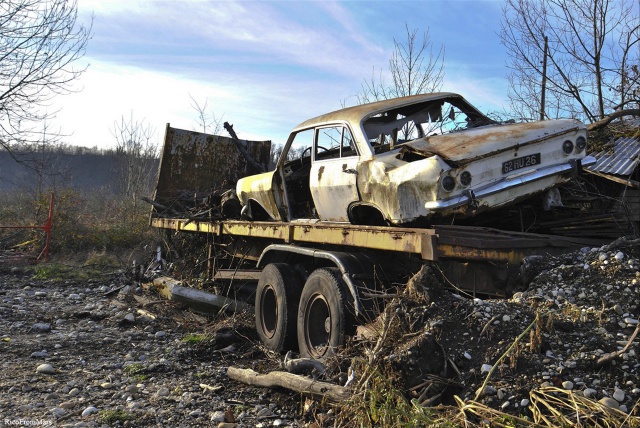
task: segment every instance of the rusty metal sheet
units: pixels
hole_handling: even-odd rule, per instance
[[[238,179],[256,173],[239,151],[231,138],[173,128],[167,124],[164,145],[161,158],[154,201],[161,203],[172,200],[185,194],[205,197],[214,190],[234,188]],[[249,153],[257,162],[267,166],[270,158],[271,141],[251,141],[241,140]]]

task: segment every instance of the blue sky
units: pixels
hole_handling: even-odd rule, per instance
[[[80,22],[89,23],[93,14],[93,36],[83,60],[90,66],[75,86],[82,91],[57,99],[62,108],[56,122],[68,136],[63,140],[73,145],[113,147],[115,140],[111,132],[114,122],[123,116],[146,121],[155,131],[155,139],[160,145],[166,123],[179,128],[196,129],[196,111],[191,106],[191,97],[202,104],[207,100],[210,112],[233,124],[240,137],[250,139],[270,139],[277,143],[285,142],[291,128],[306,119],[341,107],[341,103],[354,104],[363,80],[370,77],[373,69],[386,71],[395,38],[404,41],[406,37],[405,24],[421,33],[428,29],[435,49],[445,46],[445,79],[443,90],[461,93],[481,110],[496,111],[506,104],[506,56],[497,34],[500,27],[501,3],[497,1],[294,1],[219,1],[79,0]]]

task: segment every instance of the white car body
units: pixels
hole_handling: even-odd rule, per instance
[[[583,165],[590,165],[596,160],[586,156],[586,128],[578,120],[560,120],[515,124],[499,124],[485,117],[459,95],[451,93],[433,93],[393,99],[343,109],[305,121],[294,129],[284,148],[275,171],[239,179],[236,190],[246,216],[258,220],[292,221],[298,219],[365,224],[407,224],[455,215],[465,217],[505,206],[548,190],[571,179]]]

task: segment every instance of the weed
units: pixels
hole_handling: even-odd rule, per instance
[[[439,418],[438,412],[422,406],[414,400],[410,402],[404,396],[402,392],[394,387],[392,376],[388,376],[376,366],[370,366],[366,361],[354,360],[355,371],[361,372],[366,380],[360,382],[363,390],[355,394],[348,404],[341,409],[339,422],[346,426],[364,427],[369,426],[407,427],[420,426],[442,426],[446,419]]]
[[[82,269],[76,268],[58,263],[47,263],[38,265],[35,268],[34,278],[43,280],[62,281],[76,280],[81,281],[89,279],[89,274]]]
[[[130,414],[122,410],[103,410],[98,412],[97,419],[99,423],[111,425],[119,421],[123,422],[129,420],[133,419],[133,415]]]
[[[142,373],[145,369],[144,365],[139,363],[135,363],[128,365],[123,369],[124,373],[130,376],[138,375]]]
[[[182,338],[182,342],[187,343],[185,344],[193,345],[198,344],[204,341],[206,336],[203,334],[199,334],[192,333],[188,334]]]
[[[87,259],[84,263],[84,266],[89,266],[95,268],[119,268],[122,264],[120,260],[114,255],[107,254],[104,250],[100,252],[92,251],[89,255]]]

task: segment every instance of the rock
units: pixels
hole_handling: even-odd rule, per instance
[[[502,410],[506,410],[509,407],[510,403],[509,401],[506,401],[500,406]]]
[[[200,409],[197,409],[189,413],[189,416],[192,417],[197,417],[201,416],[202,412]]]
[[[70,396],[74,397],[80,394],[81,390],[78,388],[74,388],[70,390],[69,393]]]
[[[618,261],[622,261],[624,258],[624,253],[620,252],[617,252],[614,257],[615,260]]]
[[[99,385],[104,389],[111,389],[113,387],[113,383],[109,382],[104,382]]]
[[[53,374],[56,372],[52,365],[48,364],[41,364],[36,368],[36,372],[38,373],[45,374]]]
[[[47,295],[47,293],[42,291],[38,291],[34,293],[34,296],[37,297],[46,297]]]
[[[132,313],[128,313],[124,316],[124,320],[132,323],[135,322],[135,315]]]
[[[73,293],[68,296],[68,298],[71,300],[80,300],[80,295],[76,293]]]
[[[468,352],[464,352],[463,356],[468,360],[471,360],[472,358],[472,357]]]
[[[587,388],[583,390],[583,393],[584,397],[589,398],[595,398],[597,394],[597,390],[591,388]]]
[[[491,386],[487,385],[482,393],[480,393],[480,389],[479,387],[475,394],[478,394],[482,396],[489,396],[494,395],[497,393],[497,389]]]
[[[51,329],[51,324],[47,323],[35,323],[31,328],[31,330],[34,332],[49,332]]]
[[[224,411],[215,411],[211,413],[210,417],[210,421],[213,422],[225,422],[225,415]]]
[[[236,423],[220,422],[217,426],[217,428],[234,428],[238,427],[238,424]]]
[[[75,403],[71,401],[68,401],[60,403],[58,407],[68,410],[74,407],[75,405]]]
[[[157,392],[156,395],[160,397],[164,397],[169,395],[170,393],[169,389],[165,387],[161,387]]]
[[[53,409],[52,408],[51,412],[54,417],[56,419],[61,417],[67,413],[67,410],[57,407]]]
[[[616,388],[613,394],[613,398],[617,401],[619,402],[623,402],[625,398],[625,394],[623,390],[619,389]]]
[[[30,356],[32,358],[45,358],[49,356],[48,352],[46,350],[42,350],[42,351],[33,352]]]
[[[618,410],[619,410],[619,404],[615,399],[608,397],[603,397],[602,399],[598,400],[599,403],[611,408]]]
[[[502,320],[503,322],[507,322],[511,321],[511,317],[510,316],[505,314],[504,316],[503,314]]]
[[[86,417],[93,414],[98,412],[99,411],[96,407],[92,406],[88,406],[90,407],[85,408],[82,413],[81,415],[82,417]]]
[[[166,336],[166,332],[162,331],[159,331],[155,333],[155,338],[160,339],[165,338]]]
[[[573,382],[569,381],[564,381],[562,384],[563,389],[570,390],[572,390],[574,386]]]
[[[528,406],[530,401],[528,401],[530,400],[526,398],[521,400],[520,405],[522,407],[526,407]]]
[[[259,418],[264,418],[273,416],[273,412],[268,408],[263,408],[258,411],[256,416]]]
[[[628,317],[623,319],[626,324],[633,325],[637,325],[639,322],[639,320],[632,318]]]
[[[481,373],[487,373],[491,370],[493,366],[489,364],[483,364],[481,367]]]
[[[125,388],[125,392],[131,393],[133,394],[138,392],[139,388],[135,385],[129,385]]]

